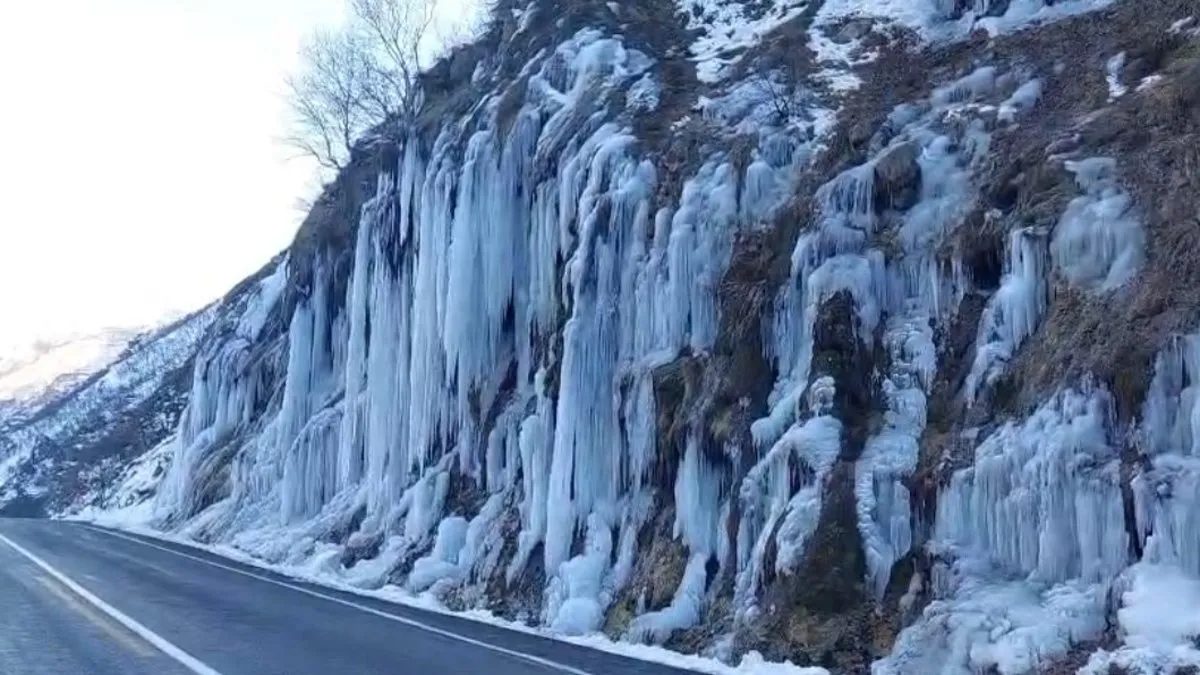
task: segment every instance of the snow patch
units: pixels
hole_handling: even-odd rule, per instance
[[[714,83],[724,79],[745,50],[753,46],[765,35],[778,26],[800,15],[808,5],[809,0],[771,0],[764,6],[750,7],[751,3],[738,0],[677,0],[680,12],[688,17],[688,30],[699,30],[699,35],[689,49],[696,63],[697,77],[701,82]]]

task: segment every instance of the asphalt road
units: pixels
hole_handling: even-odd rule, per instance
[[[680,675],[687,672],[507,629],[308,585],[187,547],[67,522],[0,519],[0,674],[9,675],[326,675],[433,675],[450,674],[517,675]]]

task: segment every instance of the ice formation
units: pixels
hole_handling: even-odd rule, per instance
[[[1200,337],[1180,336],[1159,353],[1138,426],[1131,435],[1142,458],[1132,479],[1123,478],[1120,444],[1124,436],[1114,422],[1108,393],[1092,385],[1061,391],[1021,423],[1009,422],[981,440],[971,467],[956,472],[940,497],[932,553],[944,562],[935,563],[934,601],[915,624],[903,632],[892,655],[874,665],[875,675],[937,672],[962,675],[995,666],[1002,673],[1023,673],[1105,633],[1114,597],[1118,599],[1116,649],[1097,651],[1080,673],[1103,675],[1113,666],[1144,675],[1200,664],[1193,641],[1198,632],[1193,597],[1200,574],[1200,513],[1195,496],[1200,488],[1200,467],[1195,460],[1195,384],[1200,366]],[[1126,510],[1125,488],[1133,494],[1132,510]]]
[[[944,249],[975,203],[974,177],[995,138],[1037,108],[1044,83],[1029,73],[984,66],[892,110],[861,161],[816,189],[814,216],[797,238],[761,338],[776,379],[746,447],[716,447],[697,425],[689,425],[673,457],[661,447],[655,375],[681,358],[709,359],[718,346],[720,285],[739,235],[767,224],[833,119],[828,110],[809,110],[781,127],[759,129],[746,159],[714,151],[689,168],[675,197],[662,198],[667,169],[644,156],[627,118],[605,108],[611,98],[634,110],[654,109],[663,93],[646,55],[596,30],[583,30],[525,67],[522,105],[502,120],[500,100],[486,97],[464,119],[443,125],[433,139],[398,139],[357,222],[349,252],[312,248],[304,258],[280,260],[224,312],[197,358],[190,396],[156,500],[158,524],[235,546],[272,562],[308,565],[355,585],[378,587],[406,568],[403,584],[413,593],[482,593],[487,583],[538,583],[540,623],[566,635],[595,632],[634,574],[640,538],[664,494],[675,506],[671,534],[685,550],[681,580],[667,605],[632,616],[624,637],[656,644],[700,623],[713,596],[713,567],[732,578],[736,619],[753,620],[767,579],[796,571],[818,526],[830,476],[853,475],[855,523],[865,556],[867,593],[882,602],[897,562],[923,553],[936,560],[929,578],[915,577],[909,595],[930,592],[935,600],[900,637],[894,655],[875,664],[876,675],[1019,673],[1103,632],[1109,591],[1140,545],[1149,561],[1200,575],[1193,494],[1200,485],[1192,444],[1194,343],[1164,352],[1144,417],[1150,465],[1134,482],[1138,527],[1131,543],[1108,393],[1091,383],[1063,389],[1030,416],[979,434],[972,463],[948,477],[933,523],[917,523],[911,490],[938,365],[935,336],[954,320],[971,283],[961,261]],[[1105,292],[1125,284],[1141,265],[1142,227],[1104,159],[1068,163],[1084,195],[1072,202],[1054,229],[1012,228],[1000,286],[986,299],[963,398],[975,402],[1036,330],[1050,302],[1051,265],[1071,283]],[[820,314],[835,295],[853,305],[853,339],[886,355],[867,376],[882,408],[866,434],[853,433],[837,403],[844,384],[814,361]],[[973,4],[967,17],[937,21],[999,29],[1100,3],[1073,0],[1050,7],[1031,1]],[[699,106],[709,121],[734,127],[761,106],[732,88]],[[694,58],[714,57],[711,81],[723,74],[722,47],[697,43]],[[815,26],[829,26],[849,4],[831,0],[818,10]],[[786,20],[804,7],[776,2],[763,21]],[[907,3],[920,8],[920,22],[939,16],[937,3]],[[654,484],[665,457],[675,483]],[[714,16],[739,18],[745,8],[728,3]],[[903,2],[866,9],[887,13]]]
[[[1143,407],[1137,443],[1145,461],[1131,482],[1136,533],[1142,550],[1142,561],[1127,570],[1121,583],[1121,607],[1116,614],[1122,643],[1117,649],[1098,651],[1080,672],[1086,675],[1102,675],[1117,667],[1133,675],[1186,671],[1186,667],[1200,667],[1200,653],[1195,642],[1200,633],[1200,616],[1196,611],[1200,590],[1200,515],[1200,464],[1197,460],[1198,441],[1196,379],[1200,372],[1200,334],[1177,336],[1156,358],[1153,379]]]
[[[1079,675],[1107,675],[1113,671],[1133,675],[1156,675],[1160,673],[1185,673],[1200,666],[1200,651],[1195,644],[1200,632],[1200,581],[1193,575],[1185,574],[1178,567],[1140,563],[1129,570],[1129,588],[1122,595],[1122,608],[1116,613],[1125,644],[1114,651],[1102,649],[1092,655]]]
[[[317,555],[327,534],[352,522],[354,544],[382,540],[376,558],[341,573],[363,582],[406,556],[415,561],[406,584],[414,591],[436,590],[441,582],[489,579],[504,541],[493,533],[509,505],[517,517],[517,551],[503,573],[515,581],[536,554],[548,577],[543,623],[567,634],[593,631],[632,570],[637,536],[654,495],[645,478],[656,457],[652,371],[685,350],[703,354],[717,336],[716,291],[740,223],[764,219],[780,198],[796,164],[809,156],[791,137],[766,134],[744,171],[716,153],[687,178],[675,207],[652,207],[658,169],[635,154],[635,138],[594,104],[596,88],[645,81],[650,58],[592,30],[583,30],[530,70],[527,101],[506,133],[490,122],[464,133],[448,124],[429,148],[403,143],[361,212],[348,280],[339,287],[337,265],[317,252],[303,286],[281,293],[295,260],[282,263],[250,293],[229,338],[202,352],[173,462],[156,500],[161,519],[191,518],[188,530],[223,538],[269,560],[298,561]],[[679,472],[675,531],[693,559],[671,607],[642,617],[631,632],[655,642],[698,621],[711,560],[728,554],[721,518],[729,507],[722,473],[693,441]],[[289,315],[285,351],[259,355],[252,349],[257,332],[272,313]],[[450,481],[462,478],[481,486],[488,497],[477,513],[450,502]],[[223,493],[215,467],[233,457],[229,493]],[[278,368],[284,373],[281,393],[259,386]]]
[[[1046,310],[1049,300],[1049,293],[1044,235],[1036,230],[1024,228],[1010,232],[1005,274],[1001,281],[1000,287],[989,301],[980,320],[976,341],[976,355],[965,384],[965,397],[968,402],[974,402],[985,386],[992,384],[1003,371],[1003,366],[1015,355],[1018,348],[1037,328]]]
[[[1092,583],[1111,579],[1126,566],[1129,547],[1124,523],[1117,454],[1108,442],[1108,399],[1103,392],[1062,391],[1020,426],[1009,423],[986,438],[977,448],[973,467],[955,474],[947,491],[940,497],[936,536],[970,550],[978,550],[996,563],[1039,582],[1059,582],[1078,578]]]
[[[1138,534],[1145,546],[1144,557],[1147,562],[1175,565],[1194,577],[1200,577],[1200,485],[1200,421],[1197,411],[1197,377],[1200,373],[1200,334],[1179,337],[1158,355],[1155,366],[1155,375],[1143,409],[1143,431],[1141,442],[1150,465],[1132,481],[1137,514]]]
[[[1140,219],[1129,195],[1115,183],[1116,161],[1110,158],[1095,157],[1078,161],[1066,161],[1066,168],[1074,175],[1079,186],[1086,193],[1070,202],[1055,228],[1052,247],[1055,263],[1070,283],[1103,292],[1113,290],[1127,283],[1140,268],[1143,256],[1144,240]]]
[[[1074,644],[1095,639],[1105,630],[1106,588],[1075,581],[1057,585],[1036,584],[1007,577],[983,560],[966,558],[935,567],[935,591],[939,596],[930,603],[916,622],[901,633],[890,655],[872,664],[872,675],[971,675],[982,672],[1016,675],[1033,672],[1048,659],[1064,654]]]
[[[891,115],[872,159],[843,173],[817,191],[820,213],[817,227],[801,236],[792,258],[792,276],[778,299],[768,346],[780,376],[770,401],[771,413],[751,426],[755,442],[768,451],[759,464],[773,462],[814,421],[798,419],[798,403],[809,389],[811,370],[813,326],[821,304],[838,291],[848,292],[855,302],[860,338],[869,343],[879,328],[891,369],[883,374],[884,422],[881,432],[868,439],[855,468],[858,521],[868,564],[868,588],[881,599],[894,564],[914,546],[910,499],[905,480],[917,468],[918,444],[926,423],[926,399],[937,367],[932,326],[953,316],[967,284],[959,264],[944,265],[936,256],[938,245],[962,221],[972,193],[970,175],[973,164],[986,153],[990,138],[981,121],[970,117],[997,88],[997,70],[986,66],[936,90],[922,106],[900,106]],[[1014,347],[1032,331],[1045,302],[1014,283],[995,300],[997,329]],[[795,560],[820,511],[820,490],[799,491],[780,531],[778,565],[786,566]],[[747,509],[740,531],[739,587],[751,598],[763,541],[750,548],[754,533],[770,529],[783,513],[778,498],[775,506],[755,516]],[[887,180],[897,154],[903,158],[912,147],[914,196],[902,212],[883,218],[894,204],[882,203],[876,181]],[[1035,292],[1045,284],[1042,269],[1016,239],[1014,270]],[[1036,90],[1026,83],[1018,86],[1013,111],[1036,103]],[[937,130],[944,116],[967,118],[954,139]],[[873,244],[887,234],[903,254],[889,261]],[[817,478],[823,477],[831,458],[813,465]]]
[[[902,675],[935,672],[945,675],[967,675],[993,668],[1005,675],[1028,673],[1046,660],[1064,655],[1073,645],[1098,638],[1105,629],[1110,585],[1128,563],[1129,546],[1123,513],[1118,452],[1109,444],[1109,401],[1104,390],[1089,388],[1061,391],[1021,424],[1010,422],[983,439],[976,450],[973,466],[956,472],[939,500],[931,551],[936,555],[932,585],[935,598],[915,623],[903,631],[892,654],[872,666],[874,675]]]
[[[1109,59],[1106,63],[1106,81],[1108,85],[1109,95],[1109,102],[1114,101],[1122,96],[1128,91],[1128,87],[1121,82],[1122,74],[1126,60],[1126,56],[1125,52],[1120,52]]]

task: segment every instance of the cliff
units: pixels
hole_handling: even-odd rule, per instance
[[[1200,253],[1196,237],[1200,62],[1194,3],[1177,0],[983,0],[627,2],[537,0],[524,7],[501,2],[487,35],[442,60],[422,78],[428,105],[413,127],[385,124],[359,144],[350,167],[325,191],[286,254],[213,307],[193,355],[185,410],[156,450],[161,476],[139,463],[125,473],[121,508],[138,503],[148,525],[369,589],[389,584],[568,635],[595,632],[736,661],[749,652],[841,673],[1183,673],[1200,666],[1194,610],[1177,597],[1200,596],[1200,479],[1194,427],[1200,319]],[[1155,618],[1151,608],[1170,599],[1179,609]]]

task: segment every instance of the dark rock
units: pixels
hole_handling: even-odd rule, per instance
[[[657,417],[656,434],[657,450],[652,479],[653,484],[665,490],[670,490],[674,484],[677,471],[683,455],[687,432],[701,387],[703,375],[703,362],[695,356],[686,355],[653,371],[652,378]]]
[[[542,610],[546,580],[543,545],[539,543],[535,546],[523,568],[510,583],[504,574],[494,575],[488,582],[486,596],[489,601],[489,610],[510,621],[521,621],[529,625],[536,625]],[[499,558],[499,569],[506,569],[513,560],[517,551],[517,535],[520,530],[520,517],[515,507],[510,506],[501,525],[504,536]]]
[[[886,209],[905,210],[912,207],[918,201],[921,182],[921,170],[917,161],[918,153],[915,145],[906,142],[898,145],[887,151],[875,164],[875,201],[877,209]]]
[[[688,552],[681,541],[673,536],[675,509],[672,504],[659,504],[653,519],[642,528],[638,538],[638,552],[630,581],[616,597],[606,616],[603,631],[615,640],[622,638],[640,609],[647,612],[661,610],[670,604],[682,580],[688,560]]]
[[[835,43],[842,44],[861,39],[869,33],[872,29],[873,23],[868,19],[857,19],[846,22],[838,29],[831,38]]]
[[[834,410],[844,427],[842,458],[851,461],[857,458],[870,431],[871,416],[879,411],[874,374],[881,365],[869,345],[873,343],[873,336],[863,334],[852,295],[847,291],[840,291],[822,303],[814,327],[812,367],[812,380],[822,376],[832,377],[835,382]]]
[[[1003,16],[1008,10],[1010,4],[1010,0],[986,0],[984,10],[981,16],[990,17],[996,17]],[[1052,4],[1051,1],[1045,4]]]
[[[360,561],[372,559],[377,556],[381,548],[384,538],[383,531],[371,534],[357,533],[350,536],[342,551],[341,558],[341,565],[348,569],[352,567]]]
[[[982,11],[977,11],[977,0],[944,0],[940,3],[942,7],[943,15],[948,19],[956,21],[964,17],[968,11],[976,11],[978,17],[998,17],[1006,13],[1009,7],[1010,0],[984,0],[984,5]],[[1044,4],[1049,5],[1054,4],[1047,0]]]

